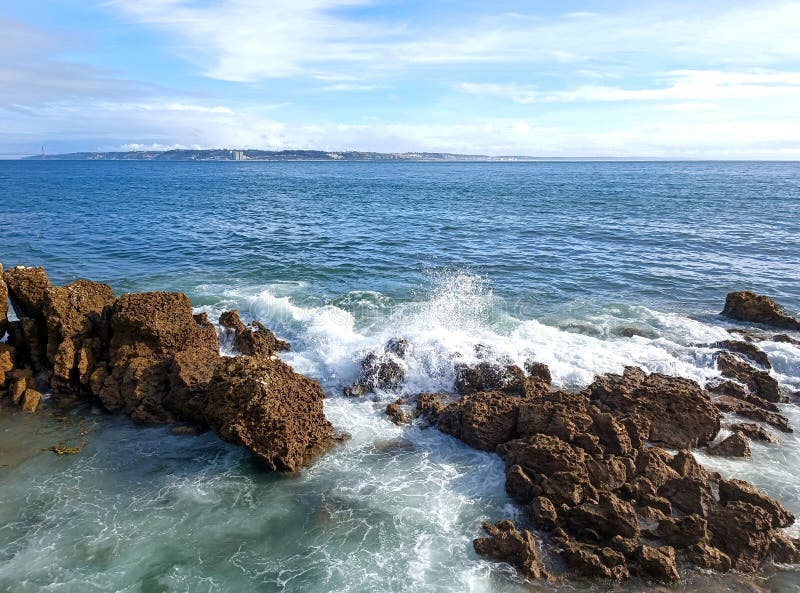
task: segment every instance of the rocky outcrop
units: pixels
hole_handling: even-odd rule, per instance
[[[333,439],[333,429],[323,412],[324,393],[319,383],[295,372],[288,365],[277,359],[242,356],[224,360],[216,370],[207,388],[205,416],[209,424],[223,439],[245,447],[270,470],[295,471],[311,458],[329,446]]]
[[[2,279],[3,275],[3,267],[0,263],[0,340],[5,336],[8,322],[8,290],[6,284]]]
[[[758,323],[784,329],[800,331],[800,320],[790,315],[779,305],[769,297],[748,291],[730,292],[726,298],[725,306],[721,314],[726,317],[740,321]]]
[[[387,405],[385,410],[388,418],[396,425],[403,425],[410,424],[412,419],[410,414],[405,411],[403,407],[404,403],[403,399],[399,399]]]
[[[496,391],[519,396],[543,394],[550,390],[551,378],[547,365],[533,361],[527,361],[525,365],[525,371],[517,365],[492,361],[482,361],[474,365],[459,363],[454,366],[454,389],[458,394],[467,395],[482,392]]]
[[[723,377],[734,379],[745,385],[751,393],[769,402],[776,403],[782,401],[779,383],[767,371],[761,370],[749,364],[739,357],[731,353],[722,351],[716,355],[716,364]]]
[[[475,550],[479,555],[486,556],[495,560],[507,562],[516,568],[523,576],[533,579],[543,578],[548,576],[538,552],[533,534],[527,530],[518,531],[511,521],[503,521],[495,524],[485,522],[482,527],[489,537],[474,539],[473,544]]]
[[[751,451],[747,437],[741,432],[737,431],[730,435],[720,442],[707,448],[707,453],[716,456],[751,458]]]
[[[50,284],[44,268],[18,266],[3,272],[3,279],[7,287],[8,295],[18,321],[10,325],[11,343],[16,347],[20,365],[32,368],[35,373],[45,372],[47,368],[46,354],[47,332],[46,323],[43,312],[45,293]]]
[[[242,322],[236,309],[221,314],[219,321],[220,325],[233,335],[232,345],[235,351],[241,354],[251,356],[270,356],[278,352],[289,350],[291,345],[287,342],[279,339],[271,331],[258,321],[254,321],[247,325]]]
[[[727,396],[715,398],[714,404],[720,411],[735,414],[754,421],[763,422],[780,430],[787,433],[792,433],[793,431],[788,419],[780,413],[774,412],[761,405],[757,405],[740,399]]]
[[[477,448],[496,451],[506,463],[506,491],[522,506],[535,526],[552,535],[548,540],[571,572],[590,578],[625,579],[633,574],[664,581],[677,580],[681,563],[716,570],[756,571],[772,557],[795,558],[797,545],[780,530],[795,520],[780,504],[744,482],[726,480],[702,467],[687,448],[710,444],[720,429],[720,415],[707,392],[691,381],[626,368],[624,375],[601,375],[582,393],[555,391],[533,397],[498,391],[472,393],[446,406],[438,415],[439,429]],[[709,453],[740,454],[749,446],[744,434],[737,432],[710,449]],[[526,547],[517,536],[512,552],[487,554],[520,567],[515,554]],[[662,443],[682,449],[674,455],[652,443]],[[515,528],[507,521],[503,534]]]
[[[605,375],[597,378],[587,389],[587,396],[603,408],[618,414],[634,414],[648,420],[650,424],[648,440],[677,448],[691,448],[709,443],[720,430],[720,414],[711,401],[710,395],[694,381],[655,373],[649,375],[640,369],[627,367],[622,375]]]
[[[351,397],[358,397],[377,390],[391,391],[400,386],[405,378],[405,365],[403,361],[409,347],[408,342],[400,337],[389,340],[381,352],[371,352],[361,361],[359,375],[355,383],[344,389],[344,394]]]
[[[766,353],[751,342],[739,340],[724,340],[713,344],[712,347],[736,353],[741,355],[750,361],[766,369],[773,368]]]

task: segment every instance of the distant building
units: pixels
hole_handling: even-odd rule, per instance
[[[245,156],[244,151],[239,150],[235,150],[233,151],[232,152],[233,160],[239,161],[244,160],[245,160]]]

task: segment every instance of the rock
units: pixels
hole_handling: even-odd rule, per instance
[[[398,425],[411,424],[411,416],[403,410],[401,406],[404,400],[400,399],[392,403],[391,403],[386,406],[386,414],[393,423]]]
[[[730,557],[718,549],[707,543],[690,546],[686,551],[686,555],[688,560],[697,567],[720,572],[726,572],[731,570],[732,564]]]
[[[473,543],[476,553],[500,561],[507,562],[519,570],[523,576],[534,579],[547,578],[547,574],[538,552],[533,534],[526,530],[518,531],[511,521],[506,520],[496,524],[484,523],[483,528],[489,537],[475,539]]]
[[[631,503],[620,499],[612,493],[601,493],[599,503],[586,502],[568,511],[563,524],[567,530],[582,538],[610,539],[617,535],[626,538],[633,538],[638,537],[639,533],[638,523],[635,510]]]
[[[773,433],[756,424],[750,423],[734,423],[727,426],[731,431],[740,432],[752,440],[775,444],[779,443],[780,439]]]
[[[778,413],[772,412],[752,404],[748,402],[725,396],[719,398],[715,399],[714,404],[720,411],[736,414],[748,419],[766,423],[784,432],[789,433],[794,432],[786,417]]]
[[[645,545],[641,545],[635,552],[635,558],[642,572],[656,579],[663,581],[677,581],[680,577],[676,566],[675,549],[669,546],[654,547]]]
[[[800,331],[800,321],[788,314],[781,306],[774,302],[771,298],[748,291],[732,292],[727,295],[722,315],[740,321],[758,323],[784,329]]]
[[[564,392],[552,392],[535,399],[526,401],[514,400],[509,400],[510,404],[518,408],[518,419],[515,433],[522,437],[538,434],[543,434],[555,436],[566,442],[570,443],[579,436],[587,432],[593,424],[593,420],[589,413],[588,399],[579,394],[572,394]]]
[[[211,360],[218,354],[219,344],[216,332],[212,324],[198,322],[193,315],[190,300],[181,293],[128,293],[116,300],[111,312],[112,339],[110,343],[108,368],[100,366],[91,374],[90,383],[93,392],[110,412],[124,410],[135,420],[147,423],[158,423],[189,419],[174,414],[164,402],[171,390],[170,375],[176,355],[185,351],[193,351],[192,356],[204,361]]]
[[[711,441],[720,429],[720,414],[712,403],[708,394],[696,382],[682,378],[671,377],[655,373],[648,375],[639,369],[627,367],[623,375],[608,374],[596,378],[586,391],[589,398],[604,408],[616,414],[636,414],[647,418],[651,423],[649,437],[651,441],[678,448],[690,448],[706,444]]]
[[[703,517],[697,514],[691,514],[678,518],[669,516],[659,521],[655,534],[665,542],[673,546],[680,548],[686,548],[697,545],[707,544],[710,538],[707,522]]]
[[[747,358],[751,361],[766,369],[771,369],[772,366],[766,353],[750,342],[737,340],[725,340],[712,344],[713,347],[737,353]]]
[[[609,547],[596,546],[579,543],[560,530],[556,530],[553,541],[557,544],[559,554],[564,558],[568,566],[583,577],[622,580],[629,578],[629,571],[623,554]]]
[[[287,342],[279,339],[271,331],[258,321],[254,321],[247,325],[242,322],[236,309],[222,313],[219,319],[219,325],[234,333],[233,346],[236,351],[244,355],[253,356],[271,356],[277,352],[289,350],[291,345]]]
[[[719,484],[719,500],[724,505],[734,501],[741,501],[762,508],[770,515],[772,526],[776,528],[786,528],[794,523],[794,515],[779,503],[749,483],[735,479],[721,480]]]
[[[454,365],[455,382],[453,387],[457,393],[467,395],[483,391],[498,391],[522,396],[525,392],[525,375],[522,369],[515,365],[504,365],[494,362],[484,361],[472,366],[461,363]]]
[[[370,353],[362,360],[359,376],[354,384],[344,389],[344,394],[351,397],[357,397],[376,390],[391,390],[400,386],[405,378],[405,368],[401,362],[401,358],[395,353],[402,351],[405,355],[405,349],[391,340],[381,353]]]
[[[531,500],[531,502],[527,509],[530,516],[540,528],[547,530],[553,529],[558,524],[558,513],[553,503],[549,498],[542,496],[537,496]]]
[[[19,405],[22,400],[22,398],[29,386],[27,379],[23,377],[15,379],[10,382],[8,393],[14,405]]]
[[[115,299],[111,286],[84,280],[78,280],[61,287],[48,287],[45,291],[43,302],[43,313],[46,319],[47,335],[47,358],[53,369],[51,385],[58,393],[75,393],[88,390],[91,374],[94,370],[95,361],[104,358],[108,343],[108,316]]]
[[[748,387],[751,392],[768,401],[774,403],[782,401],[780,390],[778,383],[768,372],[757,369],[747,363],[737,356],[727,352],[718,352],[716,362],[718,368],[724,377],[736,379]]]
[[[774,562],[781,564],[796,564],[800,563],[800,539],[796,538],[792,538],[781,532],[778,532],[771,543],[769,553]]]
[[[740,432],[735,432],[719,443],[708,447],[706,452],[710,455],[726,457],[732,457],[751,458],[752,454],[750,448],[748,439]]]
[[[527,374],[526,381],[526,391],[530,394],[542,394],[546,393],[551,389],[552,377],[549,368],[546,364],[528,359],[523,366]]]
[[[439,414],[445,409],[444,396],[439,394],[427,393],[419,393],[416,397],[415,417],[421,417],[428,422],[435,422],[438,418]]]
[[[179,351],[173,356],[167,372],[169,388],[162,401],[164,407],[173,417],[182,419],[197,428],[205,427],[205,409],[206,389],[217,368],[225,359],[212,349],[197,348]]]
[[[44,268],[18,266],[3,272],[3,279],[6,283],[11,303],[18,318],[27,317],[36,319],[41,317],[44,301],[45,293],[50,284]]]
[[[5,343],[0,343],[0,386],[5,385],[6,383],[6,374],[13,370],[15,366],[16,352],[15,348]]]
[[[753,572],[759,569],[769,552],[774,534],[771,515],[765,509],[742,501],[732,501],[725,504],[715,505],[710,511],[707,518],[711,536],[711,544],[727,555],[731,561],[731,567],[742,572]]]
[[[410,347],[409,342],[403,338],[391,338],[387,343],[385,347],[385,351],[392,354],[397,357],[403,359],[406,355]]]
[[[517,421],[519,410],[519,399],[502,392],[477,392],[449,405],[440,412],[438,418],[438,427],[442,432],[452,435],[474,448],[493,452],[498,445],[512,439],[516,434]]]
[[[0,263],[0,340],[5,336],[8,317],[8,290],[3,278],[3,267]]]
[[[709,483],[704,479],[688,477],[682,477],[669,480],[658,489],[658,494],[668,499],[674,507],[687,514],[697,514],[701,516],[706,516],[709,509],[715,505],[716,501]]]
[[[22,397],[22,411],[34,413],[36,411],[43,395],[39,391],[29,388],[25,390],[25,391]]]
[[[240,356],[226,359],[218,366],[207,388],[205,415],[207,422],[223,439],[245,447],[270,470],[289,471],[297,470],[312,457],[329,447],[333,440],[333,427],[323,414],[324,393],[319,383],[295,372],[279,359]]]
[[[771,339],[776,342],[787,343],[797,346],[800,346],[800,340],[792,337],[786,334],[775,334]]]
[[[761,397],[750,392],[747,387],[738,382],[727,380],[713,380],[706,385],[706,389],[712,394],[726,396],[742,400],[760,408],[774,412],[779,412],[780,408],[774,403],[768,401]]]

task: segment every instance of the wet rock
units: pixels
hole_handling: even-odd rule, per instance
[[[707,544],[710,538],[707,522],[703,517],[697,514],[690,514],[683,517],[667,517],[659,521],[656,533],[663,541],[673,546],[680,548],[686,548],[697,545]]]
[[[726,396],[742,400],[760,408],[774,412],[779,412],[780,408],[774,403],[768,401],[761,397],[750,392],[747,387],[738,382],[729,380],[711,380],[705,387],[711,394]]]
[[[771,543],[769,553],[774,562],[781,564],[796,564],[800,563],[800,539],[796,538],[792,538],[781,532],[778,532]]]
[[[5,343],[0,343],[0,387],[6,384],[7,379],[6,375],[15,368],[16,350],[15,348]]]
[[[676,565],[675,549],[669,546],[656,547],[645,545],[641,545],[636,551],[635,558],[642,573],[659,580],[664,581],[677,581],[680,577]]]
[[[699,478],[682,477],[669,480],[658,489],[658,494],[668,499],[674,507],[687,514],[697,514],[704,517],[716,502],[711,487],[707,481]]]
[[[403,359],[409,350],[410,346],[409,342],[403,338],[392,338],[387,343],[385,347],[385,351],[392,354],[397,357]]]
[[[402,408],[403,400],[400,399],[387,405],[385,410],[387,415],[392,422],[397,425],[411,424],[411,416]]]
[[[549,368],[546,364],[529,359],[524,364],[525,371],[527,375],[526,380],[526,393],[530,395],[546,394],[551,388],[552,378]]]
[[[0,263],[0,340],[5,336],[8,317],[8,290],[4,280],[3,279],[3,267]]]
[[[736,340],[725,340],[712,344],[712,347],[740,354],[756,364],[766,369],[771,369],[772,366],[766,353],[751,342]]]
[[[720,572],[726,572],[732,569],[732,563],[729,556],[717,548],[707,543],[702,543],[687,548],[686,553],[687,559],[697,567]]]
[[[726,457],[732,457],[751,458],[752,454],[747,437],[740,432],[735,432],[719,443],[708,447],[706,452],[710,455]]]
[[[780,439],[773,433],[756,424],[750,423],[734,423],[727,426],[731,431],[740,432],[752,440],[775,444],[779,443]]]
[[[218,366],[207,388],[205,415],[207,422],[223,439],[245,447],[268,469],[282,471],[296,471],[315,455],[325,450],[333,441],[333,427],[323,414],[324,393],[319,383],[295,372],[279,359],[241,356],[226,359]]]
[[[722,315],[740,321],[758,323],[784,329],[800,331],[800,321],[790,315],[779,305],[769,297],[748,291],[731,292],[727,296]]]
[[[474,448],[493,452],[498,445],[515,437],[519,410],[519,399],[502,392],[477,392],[449,405],[440,412],[438,418],[438,429],[459,439]]]
[[[220,325],[234,334],[233,341],[233,348],[238,352],[244,355],[255,356],[270,356],[278,352],[289,350],[291,345],[287,342],[279,339],[271,331],[258,321],[254,321],[247,325],[242,322],[236,309],[221,313],[219,320]]]
[[[402,351],[405,355],[405,349],[397,345],[396,341],[391,340],[381,353],[370,352],[361,362],[359,376],[354,384],[344,389],[344,394],[351,397],[357,397],[376,390],[390,390],[395,389],[401,385],[405,378],[405,368],[396,352]]]
[[[730,480],[720,480],[719,485],[719,499],[723,505],[733,501],[739,501],[751,504],[763,509],[770,515],[772,526],[776,528],[786,528],[794,523],[794,515],[779,503],[749,483],[735,479]]]
[[[726,504],[715,505],[709,513],[707,518],[711,535],[711,544],[727,555],[731,561],[732,568],[745,572],[753,572],[759,569],[769,552],[774,534],[771,515],[763,508],[741,501],[732,501]]]
[[[715,406],[720,410],[724,412],[736,414],[748,419],[766,423],[784,432],[789,433],[794,432],[787,418],[781,414],[770,411],[745,401],[725,396],[714,399]]]
[[[544,496],[538,496],[532,499],[527,509],[530,516],[535,522],[538,527],[547,530],[553,529],[558,524],[558,513],[552,501],[548,498]]]
[[[523,576],[534,579],[547,578],[547,574],[538,552],[533,534],[526,530],[518,531],[511,521],[506,520],[496,524],[484,523],[483,528],[489,537],[475,539],[473,543],[476,553],[500,561],[507,562],[516,568]]]
[[[566,442],[571,442],[579,436],[586,433],[593,424],[593,420],[589,413],[587,399],[581,395],[562,392],[554,392],[532,400],[520,401],[510,400],[511,405],[517,406],[519,410],[516,433],[523,437],[538,434],[543,434],[555,436]]]
[[[564,528],[578,536],[584,538],[601,540],[610,539],[618,535],[624,538],[633,538],[638,537],[639,533],[638,523],[635,510],[631,503],[620,499],[612,493],[602,493],[598,502],[586,502],[568,511],[563,522]]]
[[[465,395],[483,391],[498,391],[522,396],[525,392],[525,375],[522,369],[515,365],[505,365],[493,362],[484,361],[472,366],[461,363],[454,365],[455,382],[453,387],[457,393]]]
[[[187,421],[197,428],[205,427],[205,418],[204,413],[205,407],[206,389],[217,367],[223,362],[224,358],[212,349],[200,348],[193,348],[177,352],[172,358],[167,375],[169,389],[162,399],[165,409],[173,416]]]
[[[626,580],[630,575],[624,555],[610,547],[584,544],[576,541],[560,530],[556,530],[553,541],[557,544],[559,554],[564,558],[568,566],[581,576],[591,578],[597,578],[617,580]]]
[[[775,334],[771,339],[776,342],[787,343],[797,346],[800,346],[800,340],[792,337],[786,334]]]
[[[438,419],[439,415],[446,407],[444,396],[440,394],[428,393],[421,393],[416,396],[415,417],[420,417],[430,423],[434,422]]]
[[[780,390],[778,383],[769,373],[755,368],[737,356],[727,352],[718,352],[716,359],[717,366],[723,376],[738,380],[749,388],[751,392],[768,401],[774,403],[782,401]]]
[[[596,378],[587,390],[588,397],[604,408],[617,414],[639,414],[651,422],[649,440],[678,448],[690,448],[709,443],[720,430],[720,414],[711,402],[709,395],[695,381],[653,373],[648,375],[640,369],[627,367],[623,375],[608,374]]]
[[[62,393],[75,393],[88,391],[90,378],[97,360],[104,358],[108,343],[108,316],[115,299],[111,286],[85,280],[78,280],[60,287],[51,286],[46,289],[43,301],[43,313],[46,319],[47,335],[47,358],[53,369],[51,385],[55,391]]]
[[[38,391],[34,389],[28,388],[25,391],[22,397],[21,406],[23,411],[32,413],[36,411],[43,395]]]
[[[46,289],[51,285],[44,268],[18,266],[3,272],[3,279],[6,283],[12,306],[18,318],[27,317],[36,319],[41,317]]]

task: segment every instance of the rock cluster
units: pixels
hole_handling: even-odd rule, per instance
[[[602,375],[582,392],[477,391],[435,412],[439,429],[477,448],[498,453],[506,463],[506,491],[523,506],[532,524],[545,534],[545,547],[562,558],[570,571],[591,578],[625,579],[633,575],[668,581],[678,579],[680,563],[716,570],[756,571],[771,558],[800,562],[800,544],[781,531],[795,520],[779,503],[743,481],[725,480],[701,467],[688,449],[711,444],[720,429],[721,415],[710,394],[692,381],[629,368],[621,375]],[[532,579],[546,574],[532,534],[507,522],[484,526],[490,537],[474,540],[476,552],[508,562]],[[739,454],[748,446],[742,430],[713,447],[721,454]],[[674,456],[659,445],[680,449]]]
[[[0,344],[0,384],[7,388],[12,401],[33,412],[42,396],[34,385],[47,386],[56,398],[68,396],[92,399],[111,412],[123,412],[142,423],[181,423],[189,427],[214,429],[224,439],[246,447],[269,469],[287,471],[299,469],[306,460],[332,443],[333,429],[323,412],[324,393],[318,383],[297,373],[274,355],[289,346],[256,321],[247,327],[235,311],[223,313],[220,323],[232,335],[234,346],[242,355],[234,357],[221,357],[217,331],[204,314],[194,315],[189,299],[182,293],[155,292],[126,294],[116,298],[108,285],[80,279],[64,286],[51,286],[44,269],[19,267],[4,271],[2,286],[6,290],[19,321],[7,322],[4,313],[0,322],[9,330],[9,344]]]

